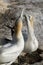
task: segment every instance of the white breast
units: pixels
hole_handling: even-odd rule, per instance
[[[0,63],[1,63],[5,62],[3,63],[8,62],[15,61],[21,52],[23,51],[24,47],[24,40],[22,35],[21,38],[18,40],[16,44],[14,44],[10,47],[4,48],[4,47],[0,50],[2,51],[0,55]],[[15,43],[15,42],[14,41],[14,43]],[[9,44],[10,44],[10,43],[9,42]]]

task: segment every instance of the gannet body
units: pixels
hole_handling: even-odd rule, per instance
[[[28,35],[28,40],[29,41],[25,42],[24,51],[27,52],[31,53],[32,52],[36,51],[38,47],[38,42],[36,38],[34,33],[33,22],[33,17],[31,16],[28,17],[27,13],[25,16],[26,16],[27,22]]]
[[[0,64],[10,63],[10,64],[15,61],[24,48],[24,41],[23,36],[21,31],[22,29],[22,19],[20,17],[19,19],[16,23],[15,21],[14,33],[15,32],[13,35],[13,40],[6,43],[5,41],[4,45],[2,42],[3,45],[0,45]],[[2,39],[2,41],[3,41],[3,40]]]

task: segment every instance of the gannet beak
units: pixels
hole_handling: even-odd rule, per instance
[[[33,16],[30,15],[29,19],[30,17],[30,23],[33,29],[33,26],[34,20]]]

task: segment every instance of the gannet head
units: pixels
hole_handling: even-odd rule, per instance
[[[22,20],[20,18],[19,20],[15,22],[15,31],[16,33],[22,30]]]
[[[34,19],[32,15],[29,15],[29,17],[26,13],[24,16],[25,16],[27,28],[28,29],[28,33],[33,33],[34,31],[34,26],[33,28],[34,20]]]
[[[22,37],[22,31],[21,33],[22,29],[22,21],[19,17],[19,20],[15,22],[14,31],[15,34],[18,39],[21,35]]]
[[[21,14],[19,18],[15,23],[14,29],[15,31],[15,35],[18,36],[23,36],[21,35],[22,31],[21,33],[22,27],[23,23],[22,25],[23,20],[22,22],[23,18],[24,9],[23,9]]]

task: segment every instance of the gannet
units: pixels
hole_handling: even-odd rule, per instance
[[[41,62],[43,60],[41,56],[39,55],[43,53],[43,50],[39,49],[38,46],[38,41],[35,36],[33,25],[33,16],[29,15],[31,16],[27,17],[29,16],[25,14],[26,24],[27,24],[28,36],[28,40],[27,37],[24,37],[25,44],[24,45],[24,49],[23,54],[20,54],[22,55],[18,57],[18,62],[21,63],[22,63],[22,60],[24,60],[23,64],[25,62],[31,64],[38,62]],[[26,33],[26,32],[25,31],[25,33]],[[25,40],[25,39],[26,39],[27,40]],[[25,53],[24,54],[24,52],[25,52]],[[26,62],[26,60],[27,60],[27,61]]]
[[[30,53],[36,51],[38,48],[38,40],[37,40],[34,32],[33,23],[33,16],[30,15],[29,17],[27,14],[24,15],[26,19],[26,21],[28,32],[28,40],[29,41],[25,42],[24,49],[25,52],[29,52]]]
[[[24,39],[22,33],[21,29],[22,31],[22,17],[21,19],[22,16],[21,14],[21,17],[18,19],[19,20],[15,22],[14,31],[13,37],[12,35],[13,40],[10,41],[9,39],[6,43],[6,39],[4,39],[1,41],[5,40],[4,43],[3,42],[1,46],[0,44],[0,64],[6,64],[6,63],[10,65],[10,63],[11,65],[13,61],[14,62],[22,51],[23,51],[24,47]]]

